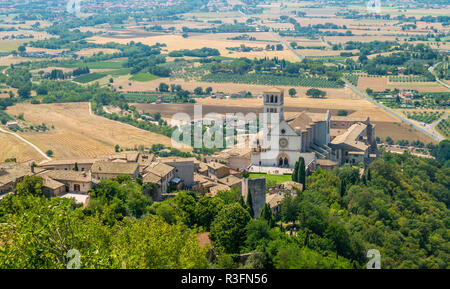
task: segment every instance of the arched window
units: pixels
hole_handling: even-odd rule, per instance
[[[269,95],[266,95],[266,103],[270,102],[269,101]]]
[[[273,95],[271,95],[270,100],[270,101],[272,104],[274,99]]]
[[[275,103],[278,103],[278,96],[275,96]]]

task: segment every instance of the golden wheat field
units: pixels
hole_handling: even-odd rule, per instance
[[[89,41],[99,44],[104,44],[110,42],[115,42],[123,44],[129,43],[131,40],[149,45],[153,45],[157,43],[163,43],[167,45],[165,49],[169,52],[176,50],[187,49],[199,49],[205,47],[214,48],[218,49],[221,55],[236,58],[244,57],[251,58],[262,58],[266,57],[270,58],[277,57],[281,59],[292,60],[298,60],[298,57],[292,52],[285,47],[283,51],[268,51],[234,52],[227,50],[226,47],[237,47],[243,44],[253,47],[259,47],[264,48],[269,42],[236,41],[223,39],[215,39],[213,35],[210,37],[204,37],[204,35],[193,35],[187,38],[184,38],[180,35],[156,35],[152,36],[131,38],[118,38],[95,36],[89,39]],[[276,42],[270,42],[272,45]]]
[[[44,157],[31,147],[12,135],[6,134],[0,131],[0,163],[9,158],[16,158],[17,162],[22,162],[32,160],[41,161],[39,160],[44,160]]]
[[[154,133],[138,129],[129,125],[110,120],[96,115],[90,115],[88,107],[88,103],[67,103],[63,104],[43,104],[39,105],[23,104],[19,104],[8,108],[7,112],[13,114],[24,113],[24,117],[27,122],[37,124],[45,123],[48,127],[55,126],[48,132],[43,133],[29,132],[19,134],[45,152],[50,149],[53,151],[56,158],[75,157],[92,157],[97,155],[106,154],[114,152],[114,146],[117,144],[124,148],[133,148],[140,145],[150,146],[153,144],[162,144],[166,146],[171,146],[171,142],[170,138]]]

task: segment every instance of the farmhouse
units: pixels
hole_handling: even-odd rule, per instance
[[[0,194],[8,193],[13,191],[17,183],[22,181],[24,177],[29,175],[33,175],[37,172],[42,171],[42,170],[35,168],[32,161],[21,163],[20,164],[12,163],[0,163]]]
[[[152,183],[156,185],[153,192],[152,196],[154,200],[160,200],[162,194],[166,194],[170,184],[170,182],[174,177],[175,168],[166,164],[159,162],[155,162],[150,165],[145,169],[143,177],[143,183],[146,184]]]
[[[208,176],[213,179],[220,179],[226,176],[228,176],[230,172],[229,168],[225,165],[217,162],[211,162],[207,164],[208,168]]]
[[[38,174],[38,176],[41,176],[45,179],[43,180],[50,179],[64,185],[64,189],[63,192],[73,192],[86,194],[93,186],[91,179],[91,176],[89,172],[82,172],[70,170],[47,170],[49,171],[44,171]],[[52,186],[48,188],[51,189],[55,193],[60,190],[60,186],[55,183],[48,180],[48,184]]]
[[[197,160],[194,158],[160,158],[157,160],[174,168],[174,177],[178,178],[183,181],[184,185],[188,187],[192,186],[194,183],[194,162]]]

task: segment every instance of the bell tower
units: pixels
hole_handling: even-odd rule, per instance
[[[279,120],[280,122],[284,120],[284,90],[279,88],[273,88],[263,93],[264,103],[264,109],[263,113],[267,113],[270,118],[270,114],[274,113],[278,113],[279,115]]]

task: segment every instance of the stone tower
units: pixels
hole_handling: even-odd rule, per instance
[[[264,105],[264,113],[268,113],[269,115],[272,113],[278,113],[279,115],[279,120],[280,122],[284,120],[284,90],[279,88],[273,88],[263,93]]]

